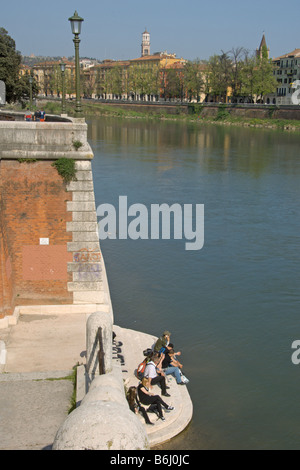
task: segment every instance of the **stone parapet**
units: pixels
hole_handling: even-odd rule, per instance
[[[0,140],[1,144],[0,153],[0,159],[20,159],[24,158],[50,160],[54,160],[60,158],[71,158],[77,160],[91,160],[93,157],[93,153],[87,139],[87,124],[81,119],[73,119],[72,122],[41,122],[1,121],[0,130]]]

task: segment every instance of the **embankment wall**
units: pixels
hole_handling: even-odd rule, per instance
[[[0,122],[0,312],[0,319],[13,313],[16,306],[22,305],[85,304],[101,304],[106,311],[111,309],[110,299],[104,263],[99,243],[91,161],[93,154],[87,140],[87,126],[83,119],[70,119],[65,122],[25,122],[4,120]],[[60,157],[75,160],[76,178],[67,184],[53,165]],[[75,146],[74,142],[80,142],[81,146]]]
[[[220,109],[224,110],[234,117],[247,118],[270,119],[295,120],[300,120],[300,106],[282,106],[258,104],[229,104],[223,105],[211,103],[188,103],[160,102],[152,103],[148,102],[132,103],[120,101],[114,101],[107,102],[99,101],[103,105],[112,108],[119,108],[125,110],[145,113],[160,114],[164,113],[173,115],[180,114],[190,114],[195,113],[203,117],[214,118],[218,115]]]

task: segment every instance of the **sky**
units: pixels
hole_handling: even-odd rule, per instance
[[[285,3],[280,0],[253,0],[245,2],[244,0],[152,0],[147,2],[140,0],[52,0],[48,3],[37,0],[15,0],[11,2],[2,0],[0,7],[0,24],[16,42],[16,48],[22,55],[51,56],[69,57],[74,55],[73,37],[68,19],[76,10],[84,20],[80,37],[80,57],[89,57],[101,60],[107,59],[124,60],[140,57],[142,34],[146,28],[150,34],[151,53],[165,51],[190,60],[197,59],[208,59],[212,55],[230,51],[233,48],[243,47],[251,53],[259,46],[263,34],[265,34],[267,45],[270,49],[270,57],[274,58],[300,47],[299,27],[300,15],[300,0],[290,0]]]

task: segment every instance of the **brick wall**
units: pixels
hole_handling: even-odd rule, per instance
[[[72,275],[68,272],[67,263],[72,260],[72,254],[67,251],[67,243],[72,241],[72,234],[66,231],[66,222],[72,221],[72,215],[67,209],[67,202],[72,200],[72,194],[66,191],[65,185],[61,177],[52,165],[52,161],[38,161],[31,163],[21,163],[17,160],[0,160],[0,280],[2,288],[0,288],[0,314],[11,314],[16,305],[32,304],[73,303],[72,293],[67,291],[67,283],[72,281]]]
[[[99,308],[112,314],[112,308],[104,261],[101,253],[97,228],[97,220],[91,163],[93,152],[87,141],[87,125],[82,118],[71,118],[65,123],[42,122],[3,121],[0,126],[0,318],[13,314],[16,306],[49,305],[56,306],[62,304],[80,308],[84,304],[94,305],[95,311]],[[75,161],[76,179],[65,185],[62,178],[51,164],[60,157],[70,158]],[[79,149],[73,144],[76,140],[82,143]]]

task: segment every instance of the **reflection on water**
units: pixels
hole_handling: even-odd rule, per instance
[[[99,120],[89,121],[89,133],[91,141],[103,141],[112,150],[115,145],[118,149],[120,157],[125,157],[130,153],[131,158],[141,158],[141,156],[156,162],[168,163],[172,166],[195,164],[195,159],[209,171],[231,169],[236,167],[238,171],[251,172],[257,176],[278,158],[283,155],[287,145],[290,151],[282,163],[287,170],[293,173],[295,169],[293,158],[289,160],[289,155],[297,153],[299,144],[299,135],[263,130],[233,127],[204,125],[200,126],[199,123],[184,125],[180,122],[171,123],[165,122],[151,122],[146,124],[137,120],[125,122],[115,118],[106,120],[105,126],[99,126]],[[184,160],[180,159],[184,151]]]
[[[137,202],[149,206],[153,203],[196,203],[205,205],[205,242],[202,250],[195,252],[184,251],[184,240],[103,240],[101,244],[106,262],[116,323],[122,326],[135,329],[159,336],[164,329],[170,329],[176,348],[181,349],[185,373],[190,380],[189,389],[194,405],[193,421],[186,431],[162,448],[195,449],[284,449],[299,448],[299,369],[291,363],[291,344],[299,335],[299,203],[300,189],[299,136],[257,129],[233,128],[176,122],[149,122],[138,120],[96,119],[89,122],[89,140],[94,151],[93,168],[96,204],[111,203],[117,207],[119,195],[128,195],[128,205]]]

